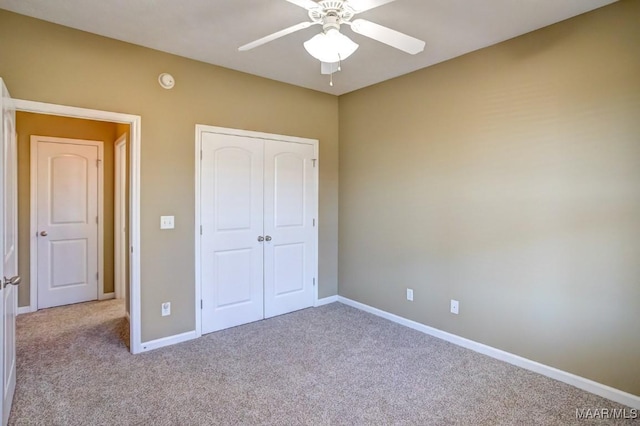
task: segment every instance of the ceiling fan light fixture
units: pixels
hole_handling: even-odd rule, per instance
[[[359,45],[334,28],[330,28],[328,31],[318,34],[304,43],[304,47],[310,55],[322,62],[331,63],[339,62],[346,59],[358,49]]]

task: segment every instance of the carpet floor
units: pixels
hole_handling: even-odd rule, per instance
[[[576,409],[623,409],[620,405],[568,385],[454,345],[338,303],[304,310],[211,334],[195,340],[134,356],[127,350],[128,328],[122,301],[113,300],[52,308],[17,317],[17,386],[9,424],[16,425],[322,425],[450,425],[502,424],[537,425],[602,424],[600,420],[576,420]],[[639,424],[628,420],[619,424]]]

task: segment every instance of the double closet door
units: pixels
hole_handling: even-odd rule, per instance
[[[201,221],[200,262],[202,309],[202,334],[279,315],[312,306],[314,302],[317,241],[314,216],[317,209],[317,190],[314,148],[312,144],[203,132],[201,136],[200,215]]]

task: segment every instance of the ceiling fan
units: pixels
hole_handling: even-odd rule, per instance
[[[396,0],[285,0],[307,10],[310,21],[302,22],[239,47],[238,51],[247,51],[300,30],[308,28],[313,25],[322,25],[323,31],[304,43],[304,47],[310,55],[322,62],[321,69],[322,74],[332,74],[340,69],[340,63],[354,52],[360,46],[340,32],[341,25],[349,25],[354,32],[414,55],[423,51],[426,42],[364,19],[353,19],[355,15]]]

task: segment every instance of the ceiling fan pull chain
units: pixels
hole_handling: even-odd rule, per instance
[[[330,77],[330,86],[333,87],[333,74],[335,73],[331,72]]]
[[[341,60],[342,60],[340,55],[338,52],[338,57],[339,61],[338,62],[338,66],[337,71],[341,71]]]

